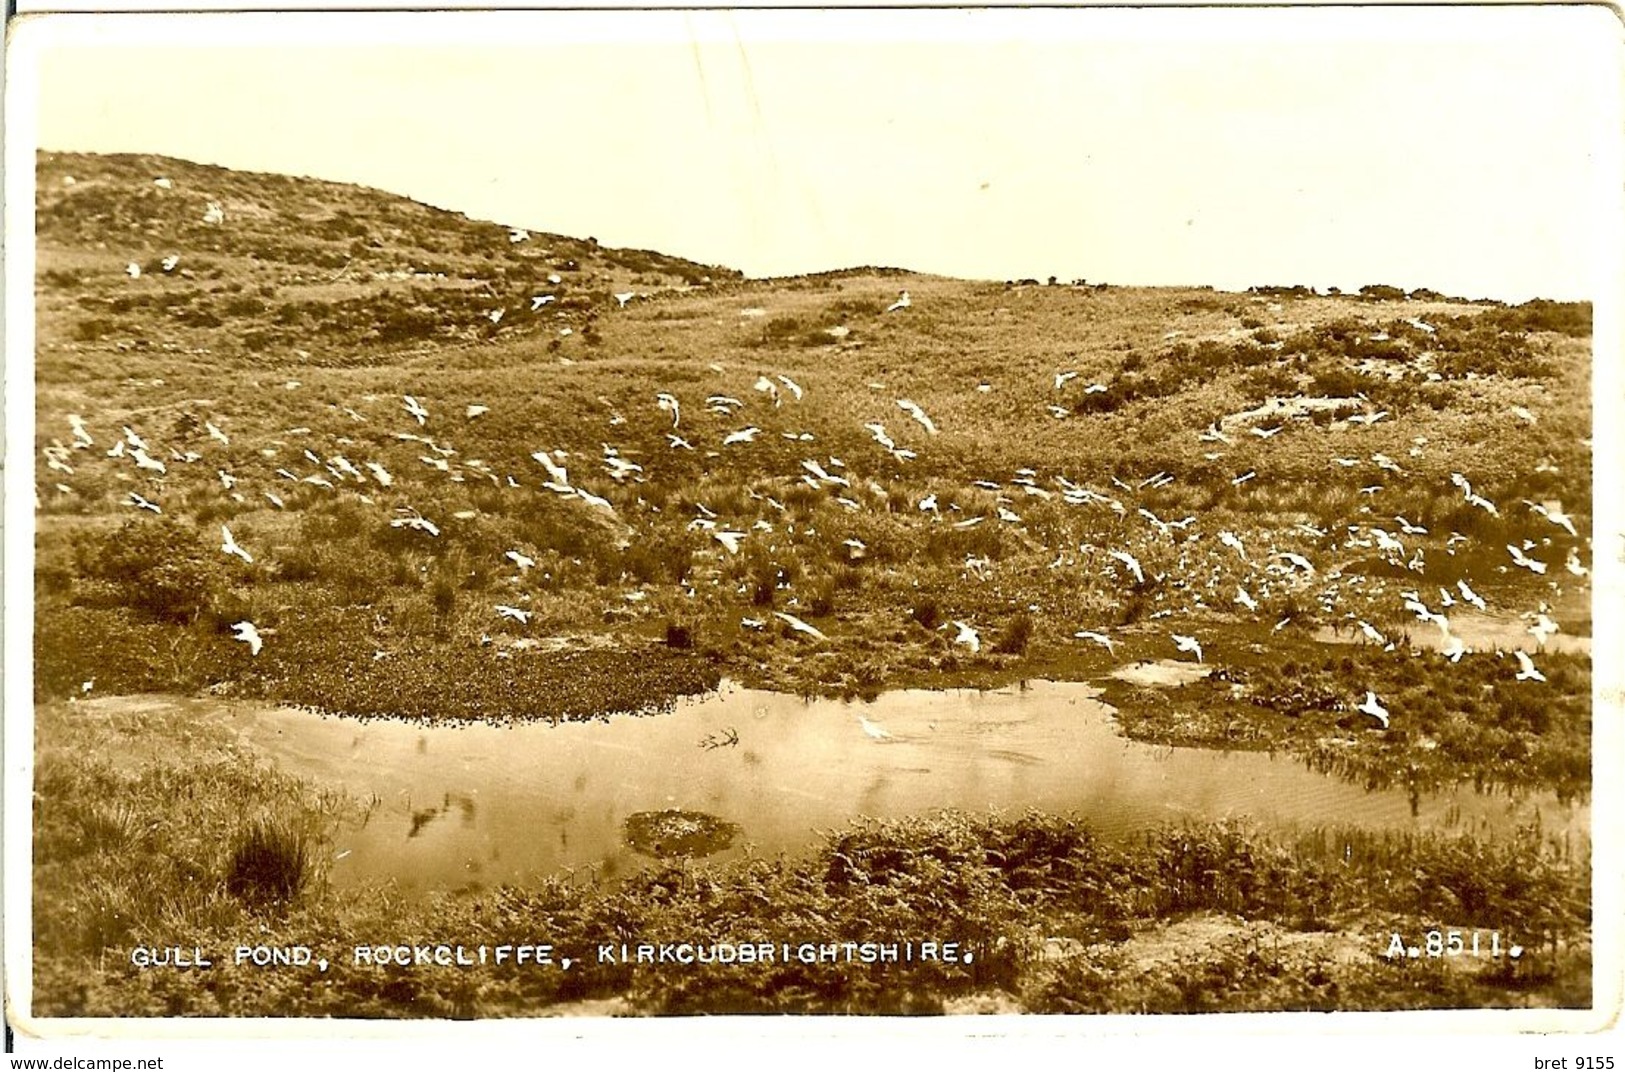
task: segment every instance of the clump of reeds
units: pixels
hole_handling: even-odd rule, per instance
[[[274,817],[259,817],[252,821],[233,847],[228,867],[227,890],[235,897],[254,904],[283,903],[293,900],[304,889],[312,875],[311,847],[305,832],[293,823]]]
[[[1035,629],[1034,617],[1028,611],[1020,611],[1011,618],[995,643],[994,650],[1002,654],[1024,654]]]
[[[927,630],[934,629],[942,620],[941,608],[937,600],[931,597],[924,597],[915,601],[910,610],[910,614],[914,621]]]

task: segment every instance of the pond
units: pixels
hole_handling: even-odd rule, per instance
[[[336,884],[393,879],[405,890],[474,888],[586,867],[609,880],[649,862],[626,843],[629,817],[674,809],[711,816],[738,833],[731,848],[711,858],[801,850],[856,816],[903,817],[950,807],[971,811],[1032,809],[1079,816],[1110,837],[1172,820],[1247,817],[1276,828],[1350,822],[1372,828],[1504,830],[1538,815],[1547,830],[1589,830],[1588,805],[1561,805],[1549,796],[1484,795],[1467,789],[1422,796],[1414,808],[1405,790],[1367,791],[1284,756],[1149,745],[1124,739],[1091,684],[1037,682],[997,690],[896,691],[870,703],[817,700],[727,686],[709,696],[682,701],[670,714],[559,724],[429,726],[395,721],[322,717],[298,710],[236,707],[231,716],[242,740],[285,771],[378,800],[366,822],[339,830],[330,875]]]
[[[1521,650],[1535,657],[1545,652],[1590,655],[1591,647],[1592,600],[1589,584],[1571,585],[1550,596],[1551,603],[1541,603],[1537,611],[1548,613],[1562,628],[1540,640],[1530,632],[1537,610],[1516,614],[1509,611],[1483,612],[1468,607],[1458,600],[1448,608],[1427,595],[1428,604],[1448,617],[1450,636],[1461,639],[1466,652],[1509,652]],[[1389,627],[1384,630],[1390,640],[1401,641],[1401,634],[1409,636],[1409,646],[1416,649],[1443,650],[1450,642],[1438,625],[1408,620],[1402,628]],[[1322,643],[1348,643],[1361,644],[1369,642],[1351,620],[1345,620],[1338,629],[1323,627],[1315,631],[1315,639]]]
[[[1529,633],[1529,622],[1517,618],[1458,611],[1449,615],[1450,636],[1461,638],[1465,652],[1500,652],[1523,651],[1532,655],[1553,652],[1590,655],[1592,637],[1559,632],[1541,641]],[[1407,628],[1410,648],[1442,650],[1450,643],[1445,634],[1434,625],[1418,623]],[[1338,631],[1325,626],[1315,630],[1314,639],[1322,643],[1369,643],[1358,630],[1346,626]],[[1391,639],[1398,641],[1401,636],[1391,629]]]

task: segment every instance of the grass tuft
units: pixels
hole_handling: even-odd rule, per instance
[[[310,846],[307,836],[299,827],[283,819],[262,817],[253,821],[234,846],[228,866],[227,889],[232,895],[252,904],[286,903],[296,898],[309,883],[312,873]]]

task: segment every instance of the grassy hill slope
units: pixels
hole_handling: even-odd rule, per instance
[[[1583,560],[1589,559],[1589,308],[1538,302],[1515,308],[1451,300],[969,282],[879,270],[780,280],[679,283],[690,262],[640,253],[642,291],[619,251],[470,221],[375,191],[142,158],[53,156],[40,160],[38,415],[40,528],[38,694],[61,697],[96,676],[99,689],[210,688],[351,712],[426,717],[582,717],[645,706],[727,676],[808,693],[867,694],[885,685],[973,683],[1036,673],[1086,677],[1125,657],[1175,657],[1169,634],[1197,635],[1213,665],[1277,663],[1317,627],[1370,624],[1408,654],[1410,634],[1429,631],[1406,597],[1442,613],[1466,582],[1504,617],[1547,608],[1567,632],[1589,630]],[[380,340],[404,299],[391,272],[431,268],[444,277],[411,291],[430,327],[405,351]],[[1352,679],[1329,705],[1343,732],[1376,728],[1352,709],[1366,683]],[[269,638],[257,656],[231,634],[246,619]],[[1072,634],[1106,630],[1127,648],[1110,654]],[[1494,678],[1513,669],[1492,654],[1474,655]],[[222,525],[253,560],[222,554]],[[107,313],[119,326],[100,342],[85,341]],[[210,310],[219,326],[190,322],[185,310]],[[212,201],[225,219],[205,225],[198,210]],[[557,295],[532,313],[523,295]]]

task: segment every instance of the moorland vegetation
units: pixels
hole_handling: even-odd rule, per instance
[[[37,1011],[495,1016],[610,995],[646,1011],[933,1009],[981,994],[1039,1011],[1366,1007],[1580,1001],[1589,993],[1589,851],[1533,833],[1491,844],[1437,835],[1382,839],[1333,828],[1297,839],[1208,825],[1108,847],[1071,818],[945,816],[836,834],[803,861],[663,867],[611,890],[562,882],[429,907],[326,891],[313,847],[357,806],[225,753],[118,770],[114,730],[74,722],[97,696],[157,692],[298,705],[327,714],[429,720],[575,720],[658,710],[729,680],[811,696],[866,697],[892,687],[980,687],[1031,677],[1102,681],[1121,665],[1198,657],[1209,675],[1174,688],[1109,687],[1125,734],[1172,744],[1281,749],[1369,785],[1495,784],[1583,799],[1590,789],[1590,306],[1546,301],[1509,305],[1372,284],[1356,294],[963,281],[879,268],[764,281],[670,256],[467,219],[377,191],[147,157],[41,153],[37,177],[35,602]],[[538,912],[584,942],[618,928],[679,935],[747,920],[788,936],[804,913],[881,931],[929,908],[982,944],[977,969],[810,982],[794,969],[748,982],[613,970],[528,988],[436,986],[344,974],[318,989],[102,968],[108,950],[161,933],[345,933],[369,913],[401,913],[433,932],[494,933]],[[1486,928],[1539,909],[1541,967],[1406,969],[1335,949],[1338,930],[1401,912]],[[1206,953],[1142,971],[1147,937],[1179,925],[1219,927]],[[159,797],[176,795],[197,812],[158,821]]]

